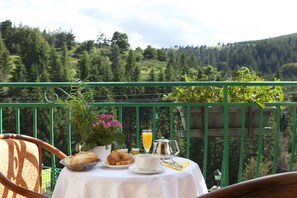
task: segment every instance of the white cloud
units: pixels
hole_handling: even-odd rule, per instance
[[[297,32],[297,28],[295,25],[295,10],[296,5],[295,0],[285,0],[281,1],[273,0],[244,0],[240,1],[236,0],[149,0],[144,1],[134,0],[111,0],[107,1],[99,0],[82,0],[0,0],[0,21],[10,20],[17,25],[20,23],[33,27],[37,27],[53,31],[59,28],[66,31],[72,30],[78,41],[91,40],[95,40],[100,33],[104,33],[107,38],[111,38],[114,31],[119,31],[127,34],[132,47],[139,46],[143,48],[149,45],[156,47],[172,47],[175,45],[215,45],[219,42],[227,43],[248,40],[262,39]]]

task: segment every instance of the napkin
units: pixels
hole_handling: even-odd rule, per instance
[[[173,163],[165,161],[161,163],[163,164],[161,165],[163,165],[170,168],[181,171],[185,169],[190,163],[189,161],[186,161]]]

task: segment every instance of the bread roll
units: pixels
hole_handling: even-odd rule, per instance
[[[76,154],[68,157],[64,159],[65,164],[68,165],[74,165],[85,164],[93,162],[98,160],[98,156],[95,153],[91,152],[80,152]]]
[[[108,164],[112,165],[116,165],[117,162],[121,161],[121,152],[117,150],[112,151],[108,156],[107,159]]]
[[[115,150],[113,151],[108,155],[107,159],[107,163],[110,165],[126,165],[134,163],[134,158],[130,155],[127,153],[123,152],[119,150]]]

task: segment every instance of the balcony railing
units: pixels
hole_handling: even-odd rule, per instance
[[[215,183],[213,173],[214,169],[220,169],[222,173],[221,185],[226,186],[232,183],[243,181],[245,172],[248,173],[249,169],[254,168],[253,177],[259,177],[262,173],[264,158],[268,164],[268,175],[281,171],[294,171],[296,154],[296,108],[297,104],[294,90],[297,88],[297,81],[290,82],[164,82],[88,82],[82,83],[97,89],[109,89],[114,92],[113,101],[109,101],[104,95],[96,95],[92,104],[99,111],[116,111],[119,121],[123,123],[123,133],[129,138],[126,142],[127,147],[141,147],[141,129],[150,127],[153,131],[153,138],[156,139],[162,136],[169,139],[178,139],[182,150],[181,155],[197,162],[201,169],[209,187]],[[82,85],[80,82],[3,82],[0,85],[0,133],[14,132],[14,133],[30,135],[44,140],[57,147],[69,155],[72,153],[77,138],[72,132],[70,121],[71,112],[65,111],[56,99],[66,97],[72,86]],[[266,103],[266,107],[273,107],[269,114],[269,119],[265,120],[265,111],[253,103],[229,103],[227,95],[229,86],[283,86],[287,101],[280,103]],[[182,103],[174,101],[163,101],[162,96],[177,86],[216,86],[224,88],[224,101],[215,103]],[[52,169],[52,180],[56,181],[61,165],[53,156],[49,156],[49,160],[44,164]],[[240,124],[239,128],[231,125],[236,121],[230,116],[235,113],[230,109],[235,106],[240,107],[238,117]],[[222,116],[218,118],[211,114],[214,107],[220,107]],[[189,111],[198,107],[199,111],[194,120]],[[219,123],[219,119],[223,119],[222,126],[211,127],[210,122]],[[191,123],[201,123],[194,129],[189,128]],[[184,115],[180,115],[178,111],[181,107],[185,107]],[[256,124],[251,124],[251,120],[256,116],[260,116],[256,120]],[[258,113],[253,113],[252,108],[258,109]],[[252,157],[256,163],[252,167]],[[186,120],[182,121],[183,116]]]

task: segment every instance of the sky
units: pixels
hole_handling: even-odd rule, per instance
[[[214,46],[220,43],[231,43],[252,40],[264,39],[287,34],[297,33],[296,18],[297,20],[296,12],[297,0],[291,0],[183,0],[67,0],[0,0],[0,22],[10,20],[14,25],[19,26],[20,24],[32,27],[37,27],[41,30],[54,31],[60,29],[63,31],[71,31],[75,36],[76,41],[81,42],[88,40],[96,40],[99,34],[103,33],[107,39],[111,39],[114,32],[117,31],[127,34],[132,50],[139,46],[144,49],[149,45],[156,48],[170,48],[176,46],[199,46],[203,45]]]

